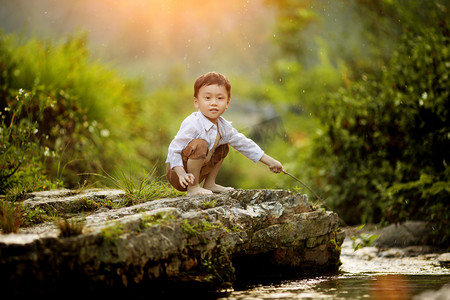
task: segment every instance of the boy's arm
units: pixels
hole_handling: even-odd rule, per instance
[[[182,187],[186,188],[189,184],[193,184],[194,182],[195,177],[194,176],[192,173],[186,173],[185,169],[182,167],[174,167],[173,170],[178,175],[179,181]]]
[[[267,154],[263,154],[263,155],[259,161],[267,165],[271,171],[275,173],[279,173],[281,172],[286,173],[286,172],[284,168],[280,162],[274,159],[268,155]]]

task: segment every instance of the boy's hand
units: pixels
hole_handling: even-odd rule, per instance
[[[174,167],[173,169],[176,173],[178,176],[180,185],[184,188],[188,188],[186,187],[190,184],[194,184],[195,176],[191,173],[186,173],[186,172],[183,167]]]
[[[259,160],[263,163],[266,164],[273,173],[279,173],[281,172],[286,173],[286,172],[284,168],[280,162],[274,159],[266,154],[264,154],[262,158]]]
[[[183,176],[179,176],[179,181],[182,187],[186,188],[189,184],[193,184],[195,179],[195,176],[191,173],[187,173]]]
[[[274,161],[270,166],[269,164],[269,169],[274,173],[279,173],[281,172],[286,173],[286,172],[281,163],[275,160]]]

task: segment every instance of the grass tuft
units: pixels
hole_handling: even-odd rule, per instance
[[[23,210],[21,205],[8,201],[0,201],[0,227],[4,233],[14,233],[18,231],[20,225],[24,223]]]
[[[177,197],[185,194],[178,191],[173,188],[166,182],[155,175],[156,171],[156,166],[151,171],[144,174],[143,178],[139,179],[134,176],[130,173],[128,174],[122,170],[119,171],[114,175],[105,172],[106,175],[98,174],[92,174],[90,175],[100,176],[113,184],[118,189],[125,191],[126,195],[124,196],[127,203],[127,205],[133,205],[152,200],[162,198]]]
[[[81,235],[85,225],[85,223],[83,220],[65,219],[60,219],[56,220],[56,224],[60,231],[59,237],[71,237]]]

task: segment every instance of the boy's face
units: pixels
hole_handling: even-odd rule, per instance
[[[224,113],[228,106],[230,99],[229,99],[227,91],[225,87],[221,85],[214,84],[212,85],[204,86],[200,88],[197,97],[194,97],[194,106],[201,111],[202,114],[208,119],[215,124],[217,123],[217,119]]]

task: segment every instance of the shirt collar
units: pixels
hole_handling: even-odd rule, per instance
[[[226,120],[221,116],[218,119],[219,130],[221,135],[222,136],[232,127],[230,122]],[[202,114],[199,109],[197,113],[198,118],[200,121],[204,129],[208,131],[216,124],[213,123]]]
[[[199,111],[197,113],[199,119],[202,124],[203,128],[205,128],[208,132],[215,124],[213,123],[209,120]]]

